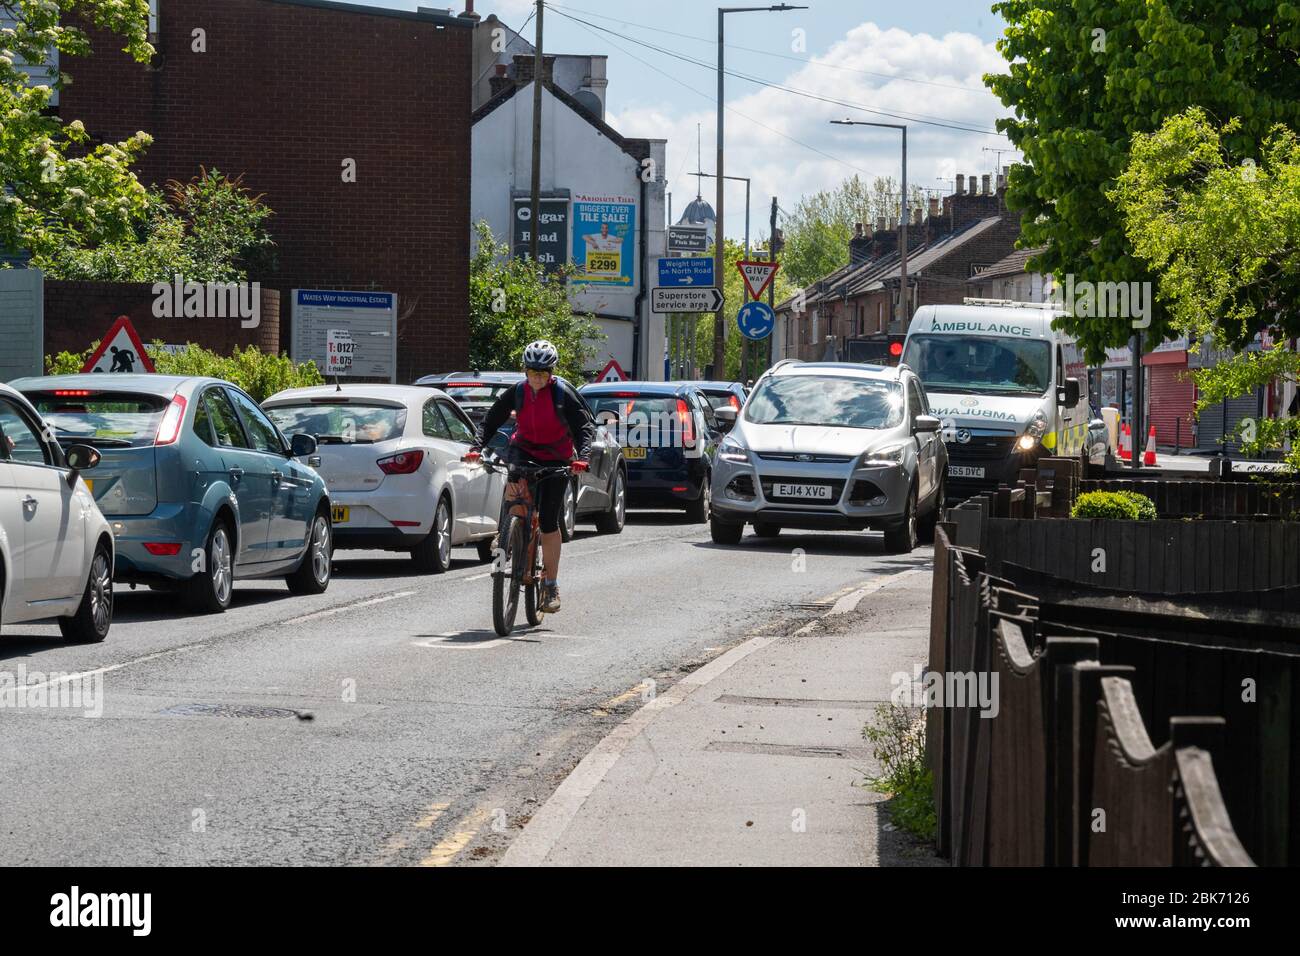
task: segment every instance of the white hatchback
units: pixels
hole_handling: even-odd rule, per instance
[[[110,528],[79,473],[98,464],[99,451],[85,444],[69,445],[66,451],[58,444],[56,430],[47,425],[21,393],[0,384],[0,622],[15,623],[56,618],[66,640],[91,643],[105,640],[112,621],[114,544]]]
[[[335,548],[409,551],[420,569],[440,574],[450,567],[452,546],[475,544],[483,561],[491,560],[504,490],[504,477],[460,460],[476,440],[476,431],[464,411],[446,393],[425,387],[373,384],[346,384],[283,390],[261,404],[285,435],[309,434],[319,442],[316,454],[303,460],[322,475],[330,494]]]

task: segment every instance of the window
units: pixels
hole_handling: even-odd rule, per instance
[[[424,406],[422,412],[422,424],[423,434],[427,437],[443,440],[451,440],[451,435],[437,407],[439,403],[435,400],[430,400]]]
[[[473,444],[478,440],[475,431],[460,416],[456,410],[447,403],[439,401],[438,403],[453,441],[469,444]]]
[[[213,434],[212,421],[206,402],[200,401],[196,409],[193,427],[195,435],[207,445],[215,447],[216,443]]]
[[[251,447],[246,439],[237,415],[225,391],[219,388],[212,388],[206,392],[204,402],[209,415],[213,434],[218,447],[235,448],[247,448]]]
[[[92,394],[90,390],[69,390],[80,394],[61,394],[57,391],[38,393],[28,396],[43,420],[52,426],[61,440],[68,443],[83,442],[100,447],[147,447],[153,444],[168,403],[167,399],[154,395],[119,392],[107,392]]]
[[[53,463],[49,451],[25,416],[12,404],[6,400],[0,400],[0,459],[20,463],[45,465]]]
[[[757,387],[744,409],[744,420],[758,424],[780,424],[881,429],[895,427],[902,423],[904,398],[898,384],[849,377],[798,374],[769,378]]]
[[[306,434],[314,436],[320,444],[371,444],[401,437],[406,426],[407,410],[404,406],[378,405],[346,401],[335,403],[328,400],[316,400],[304,405],[277,405],[267,411],[283,434]]]
[[[253,401],[243,393],[228,388],[228,393],[238,410],[253,448],[258,451],[279,455],[284,455],[284,445],[276,428]]]
[[[918,389],[917,384],[914,380],[910,380],[908,387],[908,392],[909,410],[912,421],[914,422],[917,416],[925,414],[925,406]]]

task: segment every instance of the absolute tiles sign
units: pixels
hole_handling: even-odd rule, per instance
[[[565,195],[561,197],[540,197],[537,259],[549,271],[554,271],[568,261],[569,197]],[[513,200],[513,256],[524,257],[529,253],[531,229],[531,198],[515,196]]]
[[[299,362],[312,360],[323,373],[330,367],[329,342],[331,332],[335,332],[335,342],[342,341],[341,332],[350,333],[352,343],[350,376],[396,381],[397,323],[396,294],[384,292],[360,292],[317,290],[292,290],[292,358]]]
[[[577,268],[571,283],[630,288],[634,287],[636,256],[636,203],[634,199],[620,196],[602,196],[574,194],[572,206],[573,258]]]

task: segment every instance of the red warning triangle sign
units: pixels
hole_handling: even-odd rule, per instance
[[[144,372],[153,373],[155,369],[136,330],[128,317],[124,315],[117,319],[94,353],[81,369],[83,373],[95,372],[118,373]]]
[[[736,264],[753,299],[759,299],[771,281],[779,267],[779,263],[762,261],[740,261]]]
[[[602,382],[607,382],[628,381],[628,376],[616,359],[611,359],[600,374],[595,381]]]

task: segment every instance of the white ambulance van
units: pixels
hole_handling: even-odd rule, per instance
[[[956,500],[1006,484],[1015,485],[1020,469],[1033,467],[1041,456],[1074,457],[1086,464],[1103,465],[1106,447],[1104,424],[1092,416],[1085,385],[1086,372],[1081,351],[1069,335],[1052,327],[1053,320],[1064,313],[1052,303],[1019,303],[1007,301],[967,299],[963,305],[921,306],[909,325],[902,360],[918,374],[927,392],[931,414],[940,419],[949,454],[948,495]]]

